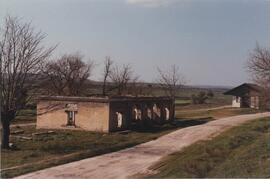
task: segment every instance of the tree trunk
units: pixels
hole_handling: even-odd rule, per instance
[[[2,120],[2,143],[1,145],[2,149],[9,149],[9,144],[10,128],[10,124],[9,120],[4,120],[6,119]]]
[[[106,80],[104,78],[103,85],[102,90],[103,88],[102,92],[103,96],[106,96]]]
[[[1,115],[2,131],[2,141],[1,148],[3,149],[7,149],[11,148],[9,146],[10,127],[10,121],[14,119],[15,117],[16,112],[12,110],[13,111],[4,112],[3,114],[3,111]]]

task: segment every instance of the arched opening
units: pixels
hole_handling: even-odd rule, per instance
[[[138,105],[134,105],[132,109],[132,119],[135,121],[141,120],[142,116],[142,112],[141,111],[137,106]]]
[[[149,108],[146,109],[147,114],[147,118],[150,119],[152,119],[152,110]]]
[[[168,108],[166,106],[165,111],[165,119],[168,120],[170,119],[170,112]]]
[[[161,111],[159,106],[156,104],[154,104],[153,107],[153,119],[160,119],[161,115]]]
[[[135,121],[137,120],[137,113],[138,111],[137,106],[134,105],[132,108],[132,120]]]
[[[123,122],[123,114],[119,112],[116,112],[117,126],[117,128],[122,128]]]

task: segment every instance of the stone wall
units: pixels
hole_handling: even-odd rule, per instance
[[[37,128],[66,129],[78,129],[102,132],[110,132],[130,129],[133,123],[143,125],[150,123],[162,124],[173,120],[173,104],[171,99],[166,97],[124,97],[102,98],[74,97],[59,97],[40,97],[37,107]]]
[[[151,123],[162,124],[173,120],[173,104],[171,98],[161,97],[121,97],[117,98],[110,98],[110,125],[109,131],[115,131],[120,130],[129,129],[132,124],[137,123],[143,124],[147,123]],[[121,125],[118,124],[121,123]]]

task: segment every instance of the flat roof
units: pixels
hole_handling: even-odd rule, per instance
[[[69,96],[40,96],[39,95],[38,100],[44,101],[42,100],[47,101],[72,101],[89,102],[109,102],[109,98],[107,97],[85,97]]]
[[[110,97],[109,100],[112,101],[153,101],[168,100],[172,100],[172,98],[171,97],[163,96],[155,97],[139,96],[138,97],[134,96],[112,96],[114,97]]]
[[[142,96],[138,97],[134,96],[122,96],[104,97],[87,97],[69,96],[40,96],[39,95],[38,100],[43,101],[68,101],[87,102],[100,102],[104,103],[108,102],[127,101],[160,101],[164,100],[168,101],[169,100],[173,100],[169,97],[164,96],[156,97],[150,97]]]

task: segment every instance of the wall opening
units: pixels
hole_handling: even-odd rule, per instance
[[[67,126],[75,126],[75,111],[68,111],[66,112],[67,114]]]
[[[140,109],[136,106],[134,106],[132,112],[133,113],[132,117],[135,121],[140,120],[141,120],[142,116],[142,113]]]
[[[168,108],[166,106],[165,111],[165,119],[168,120],[170,119],[170,112]]]
[[[65,105],[67,116],[67,126],[75,126],[75,115],[78,110],[78,107],[76,103],[69,103],[71,104],[67,104]]]
[[[152,110],[149,108],[147,108],[147,117],[148,119],[152,119]]]
[[[153,114],[154,118],[153,116],[154,119],[159,119],[161,117],[161,113],[160,109],[157,104],[154,104],[153,107]]]
[[[117,121],[117,128],[122,128],[123,124],[123,114],[119,112],[116,112],[116,115],[117,119],[116,117]]]

